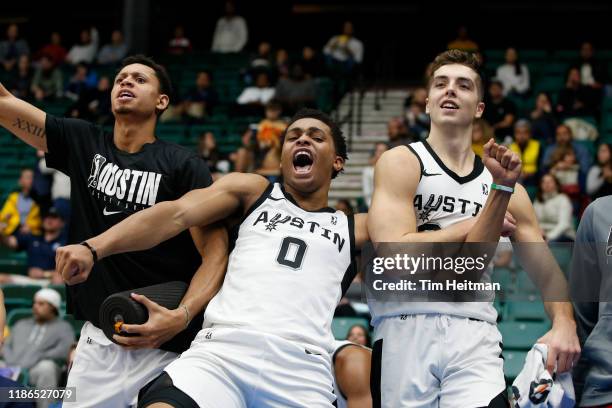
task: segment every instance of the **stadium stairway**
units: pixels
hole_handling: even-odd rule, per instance
[[[355,132],[358,127],[356,115],[353,116],[353,123],[345,122],[341,128],[350,144],[349,159],[345,166],[345,172],[332,182],[330,194],[330,204],[334,205],[340,199],[350,199],[353,204],[361,204],[362,190],[362,170],[367,164],[376,142],[387,142],[387,122],[394,117],[402,116],[404,102],[409,92],[405,90],[389,90],[379,101],[379,110],[376,109],[376,92],[372,90],[367,90],[364,95],[362,102],[362,118],[360,135]],[[346,94],[337,108],[340,119],[346,116],[350,109],[350,95]],[[356,91],[353,96],[357,101],[358,99]],[[353,134],[349,134],[352,125]]]

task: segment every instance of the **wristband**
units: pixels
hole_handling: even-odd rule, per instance
[[[189,311],[186,305],[184,304],[182,304],[181,307],[183,307],[185,311],[185,316],[186,320],[185,325],[186,329],[189,325],[191,320]]]
[[[501,185],[494,183],[491,184],[491,189],[494,190],[504,191],[505,192],[512,193],[514,192],[514,188],[512,187]]]
[[[83,241],[78,245],[82,245],[88,248],[92,254],[93,258],[93,262],[95,263],[98,261],[98,257],[97,252],[94,247],[90,245],[87,241]]]

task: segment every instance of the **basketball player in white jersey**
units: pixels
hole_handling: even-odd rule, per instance
[[[515,221],[514,242],[544,243],[529,197],[524,188],[516,183],[520,169],[518,158],[502,146],[495,145],[492,140],[487,143],[482,162],[471,150],[472,121],[484,112],[482,80],[478,72],[478,60],[471,54],[456,50],[441,53],[434,61],[427,102],[427,111],[431,118],[431,130],[427,140],[385,152],[376,165],[373,201],[368,218],[369,235],[373,242],[413,243],[418,242],[498,242],[507,209]],[[464,408],[508,406],[501,355],[501,336],[496,326],[496,313],[491,302],[372,302],[370,306],[376,331],[372,367],[372,394],[374,405],[393,408],[408,407],[451,407]],[[552,321],[552,329],[538,341],[549,345],[547,366],[550,371],[566,372],[579,356],[580,350],[571,305],[566,302],[545,302],[545,308]],[[538,254],[541,268],[530,273],[537,275],[540,282],[555,283],[566,289],[564,277],[543,243]],[[523,264],[534,264],[534,259],[520,259]]]
[[[372,352],[370,348],[357,344],[347,340],[334,341],[334,351],[332,354],[332,360],[334,384],[334,392],[337,398],[336,403],[336,408],[372,408],[372,399],[370,389],[370,382],[371,360]]]
[[[354,275],[350,273],[355,248],[367,239],[365,215],[356,216],[355,220],[327,206],[331,181],[342,169],[347,156],[345,142],[339,127],[320,111],[303,110],[294,117],[283,136],[281,163],[283,182],[271,184],[261,176],[252,174],[233,174],[223,177],[210,187],[186,194],[178,200],[165,202],[138,213],[98,236],[86,241],[97,251],[99,259],[122,252],[143,250],[154,246],[194,225],[205,225],[230,217],[236,219],[237,235],[222,288],[206,308],[203,328],[187,351],[142,393],[138,406],[172,407],[331,407],[334,400],[330,357],[333,347],[331,324],[335,307]],[[69,285],[85,280],[93,263],[92,254],[77,245],[58,249],[58,268]],[[122,340],[129,343],[134,337]]]

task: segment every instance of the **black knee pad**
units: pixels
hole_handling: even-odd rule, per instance
[[[140,390],[138,400],[137,408],[145,408],[154,403],[165,403],[177,408],[199,408],[198,404],[188,395],[173,385],[171,377],[165,372],[163,373]]]

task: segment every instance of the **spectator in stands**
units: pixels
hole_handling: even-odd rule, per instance
[[[378,142],[375,146],[373,151],[371,154],[368,165],[363,168],[362,175],[362,193],[367,206],[370,207],[373,194],[374,182],[374,170],[376,163],[380,157],[384,152],[388,150],[387,144],[382,142]]]
[[[69,323],[60,318],[61,296],[57,291],[49,288],[40,289],[35,295],[32,310],[33,317],[19,320],[13,327],[4,347],[3,352],[3,358],[7,365],[16,366],[29,370],[29,382],[38,389],[52,389],[58,387],[61,371],[55,360],[66,358],[70,346],[75,340],[73,330]],[[42,399],[37,402],[37,407],[47,407],[54,401],[50,399]]]
[[[607,70],[605,64],[595,58],[595,51],[591,42],[585,42],[581,44],[580,54],[580,58],[574,65],[574,67],[578,68],[580,73],[580,84],[596,89],[601,89],[608,79]]]
[[[522,163],[522,169],[519,181],[525,185],[532,186],[536,186],[537,182],[538,164],[540,159],[541,149],[540,142],[532,138],[531,125],[529,121],[525,119],[522,119],[517,121],[514,127],[514,141],[509,148],[520,156]]]
[[[113,65],[117,64],[127,55],[128,51],[128,45],[125,43],[123,35],[120,30],[114,30],[111,35],[111,42],[103,46],[98,54],[97,60],[99,64],[104,65]]]
[[[425,139],[429,133],[430,123],[430,118],[426,111],[427,90],[419,86],[405,102],[406,111],[405,115],[405,119],[410,133],[416,135],[421,139]]]
[[[316,107],[316,96],[317,90],[315,80],[306,78],[302,68],[298,63],[292,67],[290,78],[280,78],[276,87],[275,97],[283,106],[283,111],[287,114],[291,116],[298,110],[305,107],[312,108]]]
[[[290,72],[289,53],[284,49],[278,49],[275,56],[275,73],[274,80],[275,84],[279,80],[285,78],[289,78]]]
[[[348,199],[339,199],[336,204],[335,209],[344,213],[349,217],[353,215],[354,214],[354,210],[352,205]]]
[[[612,145],[608,143],[604,143],[599,146],[597,153],[597,163],[591,167],[588,173],[586,183],[586,193],[595,199],[608,195],[612,195]]]
[[[474,121],[472,129],[472,149],[476,155],[482,158],[484,150],[484,145],[492,138],[494,138],[494,134],[493,130],[489,124],[482,118],[479,118]]]
[[[504,92],[503,83],[497,79],[493,79],[490,84],[487,97],[485,103],[486,108],[482,117],[493,127],[497,139],[503,139],[512,134],[512,129],[516,116],[517,109],[513,102],[504,97]]]
[[[251,60],[250,65],[251,69],[262,69],[268,71],[271,67],[273,63],[271,48],[271,44],[266,41],[262,41],[258,46],[258,50],[254,57]]]
[[[112,86],[110,80],[106,75],[99,78],[96,88],[87,88],[81,93],[77,102],[71,112],[71,116],[80,118],[104,125],[112,122],[111,101],[110,95]]]
[[[549,172],[556,177],[561,187],[562,191],[571,197],[575,197],[580,193],[579,180],[580,167],[577,161],[575,153],[571,146],[565,146],[555,151],[552,157],[552,164]]]
[[[211,49],[213,52],[226,53],[238,52],[242,51],[248,40],[248,30],[246,22],[244,18],[236,14],[236,10],[234,1],[225,1],[225,15],[220,18],[217,22],[215,30]]]
[[[581,84],[581,76],[579,68],[571,68],[568,72],[565,88],[560,91],[558,102],[556,109],[559,115],[564,118],[576,116],[593,116],[596,114],[597,94],[592,88]]]
[[[41,58],[43,55],[47,55],[51,60],[56,67],[64,63],[67,55],[67,49],[61,45],[61,35],[57,32],[51,32],[50,43],[43,46],[37,53],[37,59]]]
[[[6,236],[1,236],[0,240],[4,246],[16,251],[20,251],[25,250],[27,254],[28,272],[27,278],[21,275],[12,275],[4,274],[0,275],[0,283],[33,284],[63,284],[61,274],[55,270],[55,251],[61,246],[66,245],[66,241],[64,231],[64,220],[59,212],[52,206],[44,216],[42,228],[44,234],[38,235],[28,233]]]
[[[476,42],[469,38],[467,28],[464,26],[460,26],[458,29],[458,35],[456,39],[450,42],[447,46],[448,49],[457,49],[470,52],[474,52],[478,51],[479,47]]]
[[[520,62],[516,48],[511,47],[506,50],[505,57],[505,63],[497,68],[496,77],[503,85],[503,90],[504,96],[512,95],[525,96],[528,92],[530,88],[530,77],[528,67]]]
[[[175,55],[182,55],[188,53],[192,51],[192,47],[190,39],[186,37],[184,29],[182,25],[176,25],[173,38],[169,41],[168,46],[168,53]]]
[[[220,153],[217,147],[217,143],[215,137],[213,133],[209,131],[203,133],[199,136],[198,147],[198,153],[206,162],[208,166],[210,172],[213,178],[213,180],[217,179],[220,175],[221,170],[218,167],[219,162],[220,164],[221,158]]]
[[[66,58],[67,62],[73,65],[76,65],[80,63],[84,63],[91,64],[95,59],[99,43],[99,37],[98,30],[94,27],[82,30],[80,34],[80,43],[73,46],[70,50]]]
[[[51,192],[52,176],[42,174],[38,166],[34,167],[34,174],[33,178],[32,189],[30,195],[34,200],[40,206],[41,210],[45,211],[52,206],[51,196]],[[37,151],[37,155],[38,159],[44,157],[44,151]]]
[[[371,340],[369,330],[363,326],[359,324],[354,324],[356,325],[351,326],[347,334],[346,340],[348,340],[354,343],[367,347],[371,347]]]
[[[364,50],[363,43],[354,36],[353,22],[347,21],[343,25],[342,34],[333,36],[324,47],[323,52],[327,60],[328,64],[333,71],[337,71],[345,73],[349,73],[353,72],[355,67],[362,63]]]
[[[63,80],[61,71],[55,66],[49,56],[43,55],[40,61],[40,65],[36,71],[32,80],[32,92],[37,101],[48,100],[52,100],[62,96],[63,90]]]
[[[548,146],[544,152],[544,155],[542,159],[543,168],[547,170],[554,164],[553,159],[556,154],[557,158],[561,153],[555,153],[556,151],[561,150],[567,147],[571,147],[573,150],[580,168],[580,184],[583,184],[583,180],[591,166],[592,162],[592,158],[587,148],[574,141],[571,129],[566,125],[562,124],[556,127],[556,143]]]
[[[305,46],[302,50],[302,55],[301,59],[299,63],[302,67],[304,71],[305,76],[309,79],[319,77],[323,74],[322,68],[322,64],[316,52],[313,48],[309,46]]]
[[[253,111],[260,114],[266,104],[275,97],[276,89],[270,85],[269,75],[265,72],[259,72],[256,77],[254,86],[246,87],[237,98],[237,103],[240,105],[250,105]]]
[[[17,63],[20,56],[23,55],[30,55],[29,45],[25,39],[19,38],[19,29],[17,24],[10,24],[7,28],[7,39],[0,42],[0,61],[7,72],[12,70]]]
[[[258,46],[256,54],[252,57],[247,71],[245,77],[245,83],[250,84],[252,83],[259,73],[264,72],[270,76],[274,70],[274,61],[270,43],[266,41],[262,41]]]
[[[47,167],[44,155],[42,155],[38,163],[38,167],[42,175],[50,175],[52,178],[51,193],[52,205],[61,216],[63,220],[70,220],[70,197],[71,187],[70,178],[61,171]]]
[[[234,152],[229,155],[229,158],[233,165],[233,170],[236,172],[249,172],[253,170],[255,144],[254,140],[255,133],[250,125],[243,133],[241,137],[241,146]]]
[[[537,96],[535,102],[535,108],[530,114],[532,125],[532,133],[534,138],[547,144],[551,143],[554,139],[555,130],[557,125],[557,121],[552,106],[552,102],[550,96],[544,92],[540,92]]]
[[[199,71],[196,77],[195,86],[184,96],[182,104],[182,111],[188,116],[194,118],[203,118],[212,115],[214,109],[218,102],[218,95],[212,84],[212,77],[210,72],[206,71]]]
[[[9,79],[8,83],[7,83],[9,91],[14,95],[21,99],[29,100],[31,96],[31,90],[33,75],[33,71],[31,67],[29,55],[21,55],[18,60],[17,68]]]
[[[543,238],[548,242],[572,242],[575,238],[575,231],[572,218],[572,205],[569,199],[565,194],[561,192],[561,187],[558,180],[552,174],[545,174],[540,181],[534,204],[534,208],[537,219],[542,231]]]
[[[9,194],[0,213],[0,229],[3,235],[11,235],[17,233],[25,234],[29,233],[36,234],[40,234],[41,230],[41,226],[40,209],[38,205],[30,196],[33,180],[33,169],[22,169],[18,182],[20,191]]]
[[[88,91],[93,78],[86,64],[82,63],[77,64],[75,72],[68,84],[64,96],[74,101],[78,101],[82,94]]]
[[[388,148],[391,149],[398,146],[403,145],[407,145],[413,142],[419,141],[419,138],[415,135],[410,133],[404,121],[400,117],[396,117],[389,120],[387,125],[388,131]]]
[[[280,119],[282,111],[282,106],[277,100],[272,100],[267,105],[265,111],[265,119],[259,123],[256,136],[257,148],[255,152],[255,172],[268,178],[273,182],[280,174],[281,136],[287,126],[286,122]]]

